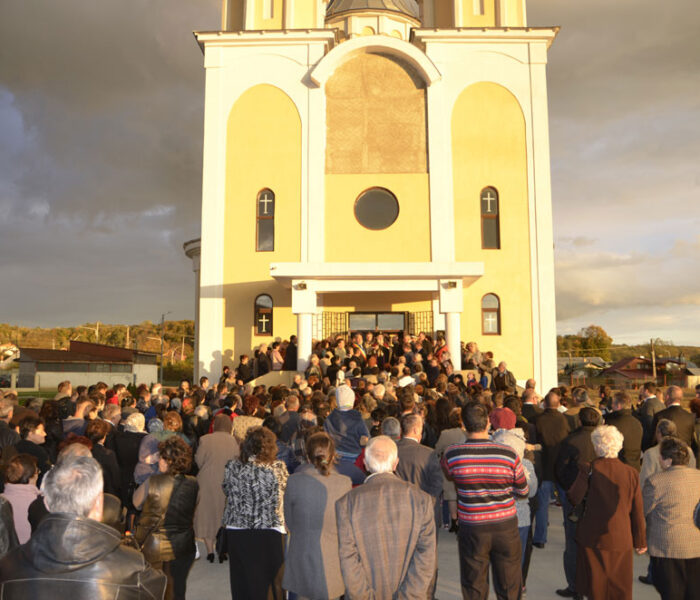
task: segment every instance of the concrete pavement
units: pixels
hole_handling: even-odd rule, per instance
[[[547,546],[543,549],[534,548],[527,584],[526,597],[530,600],[556,600],[555,589],[566,587],[563,571],[562,559],[564,543],[562,512],[560,507],[550,506],[550,522]],[[199,543],[201,558],[195,562],[188,580],[187,600],[219,600],[230,597],[228,564],[209,563],[205,560],[206,552],[202,543]],[[461,600],[457,544],[455,535],[442,530],[439,534],[439,573],[436,598],[440,600]],[[648,556],[635,556],[633,596],[635,600],[658,600],[659,596],[652,586],[645,585],[638,581],[638,575],[645,575],[648,563]],[[490,598],[496,598],[492,590]]]

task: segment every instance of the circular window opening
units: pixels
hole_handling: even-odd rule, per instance
[[[360,224],[369,229],[374,230],[381,230],[387,228],[395,222],[399,213],[399,207],[397,199],[389,190],[383,188],[375,187],[362,192],[356,200],[354,210],[356,218]]]

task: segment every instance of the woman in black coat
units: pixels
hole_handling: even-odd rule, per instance
[[[86,436],[93,443],[92,452],[93,458],[99,463],[102,468],[103,474],[103,489],[105,494],[110,494],[121,499],[121,475],[118,463],[114,452],[104,447],[104,443],[110,430],[110,425],[106,422],[100,419],[96,419],[89,422],[86,431]]]

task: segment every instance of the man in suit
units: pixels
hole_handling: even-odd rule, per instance
[[[507,364],[504,362],[500,362],[497,368],[493,373],[491,385],[492,391],[505,391],[514,392],[516,388],[516,379],[513,373],[507,369]]]
[[[529,423],[534,423],[539,415],[543,413],[543,409],[539,407],[539,397],[533,388],[527,388],[522,395],[522,414]]]
[[[365,450],[365,465],[370,474],[365,483],[349,492],[337,501],[336,506],[340,565],[346,589],[345,597],[351,600],[379,600],[387,598],[426,598],[434,574],[436,561],[436,537],[432,498],[415,486],[399,479],[393,472],[398,464],[397,445],[387,436],[378,436],[371,439]]]
[[[555,469],[557,481],[564,490],[569,490],[574,483],[578,474],[580,464],[592,462],[596,457],[595,451],[591,440],[591,436],[601,418],[597,410],[588,406],[583,406],[577,414],[580,426],[563,440],[557,457]],[[577,549],[575,538],[576,530],[576,524],[567,518],[573,507],[564,493],[561,497],[564,520],[565,548],[563,556],[564,570],[568,587],[556,590],[558,596],[575,598],[579,596],[576,589],[576,571]]]
[[[653,424],[653,430],[656,431],[656,427],[660,419],[667,419],[672,421],[676,424],[677,430],[677,436],[685,442],[693,451],[697,450],[695,439],[695,418],[693,414],[683,408],[681,404],[683,397],[683,390],[679,387],[674,385],[669,387],[666,392],[665,399],[665,403],[667,408],[655,414]]]
[[[559,411],[561,395],[558,388],[554,388],[545,396],[545,411],[538,416],[535,423],[538,441],[542,446],[542,462],[543,466],[542,479],[539,485],[537,494],[538,506],[534,519],[535,523],[533,538],[533,547],[544,548],[547,540],[548,512],[550,498],[556,486],[560,497],[564,496],[565,492],[556,482],[555,473],[555,466],[561,443],[571,431],[565,415]]]
[[[643,431],[642,425],[637,418],[633,415],[631,407],[631,397],[625,392],[618,392],[614,394],[612,405],[613,411],[606,416],[605,423],[616,427],[622,434],[624,438],[623,445],[619,455],[620,460],[632,467],[638,472],[641,470],[641,455]]]
[[[655,383],[651,382],[645,382],[639,393],[640,404],[638,406],[635,414],[642,424],[643,428],[642,450],[646,450],[654,444],[655,435],[654,422],[655,414],[665,409],[664,403],[656,396],[657,387]]]
[[[436,533],[441,521],[441,504],[440,499],[443,487],[442,470],[438,458],[433,449],[420,443],[423,433],[423,417],[416,414],[410,414],[403,417],[401,421],[402,438],[397,442],[398,460],[398,465],[395,472],[398,477],[415,485],[433,498]],[[437,581],[437,562],[434,575],[429,592],[429,597],[432,599]]]

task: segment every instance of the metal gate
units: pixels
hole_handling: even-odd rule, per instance
[[[337,312],[323,311],[322,316],[322,339],[334,338],[340,335],[347,338],[348,332],[348,312]]]
[[[408,321],[409,333],[413,335],[417,335],[423,331],[426,335],[433,336],[433,311],[422,311],[420,312],[410,312]]]

